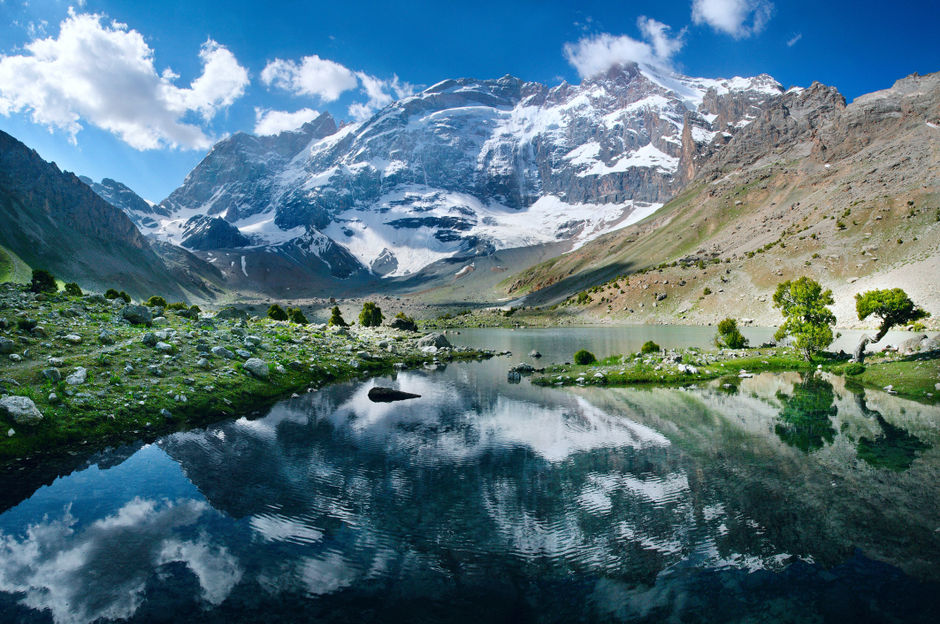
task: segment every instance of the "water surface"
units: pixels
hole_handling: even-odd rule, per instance
[[[554,389],[507,383],[506,369],[518,356],[403,373],[394,378],[350,382],[281,402],[260,418],[232,420],[162,438],[154,444],[96,455],[87,466],[32,492],[24,483],[0,493],[0,621],[90,622],[117,618],[138,621],[549,621],[932,621],[940,602],[940,410],[877,392],[847,388],[841,378],[784,374],[718,382],[684,389]],[[681,338],[661,328],[643,328],[643,336],[612,330],[465,331],[452,339],[527,354],[532,347],[558,362],[583,346],[601,355],[636,349],[633,340],[708,342],[707,330],[689,327]],[[405,403],[375,404],[366,395],[376,383],[423,395]]]

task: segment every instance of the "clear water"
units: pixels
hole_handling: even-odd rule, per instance
[[[262,417],[221,422],[216,425],[0,478],[0,622],[185,621],[504,622],[640,621],[935,621],[940,595],[940,410],[877,392],[846,388],[841,378],[765,375],[680,389],[546,389],[507,382],[506,370],[520,355],[329,387],[276,405]],[[464,331],[451,340],[513,350],[523,356],[534,348],[558,362],[585,345],[600,355],[634,349],[650,336],[662,344],[708,343],[708,330],[688,328]],[[389,404],[372,404],[365,395],[375,383],[422,394],[421,399]]]

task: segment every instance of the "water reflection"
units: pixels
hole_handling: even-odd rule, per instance
[[[792,394],[788,395],[778,391],[777,397],[784,404],[779,415],[780,422],[775,427],[776,434],[787,444],[808,453],[818,450],[828,443],[832,443],[835,433],[831,420],[837,413],[837,409],[834,405],[835,397],[832,384],[813,372],[804,376],[801,382],[793,387]]]
[[[860,389],[855,396],[857,406],[863,415],[875,419],[880,429],[880,435],[859,438],[857,448],[858,456],[864,461],[873,466],[898,471],[908,470],[913,462],[929,445],[904,430],[886,421],[880,412],[867,406],[864,389]]]
[[[167,437],[108,470],[90,469],[60,480],[0,516],[0,621],[27,619],[27,609],[45,610],[55,622],[90,622],[103,618],[239,621],[316,619],[325,621],[654,620],[798,619],[818,614],[830,600],[848,604],[859,595],[897,619],[915,620],[937,605],[933,585],[920,584],[895,566],[936,582],[940,540],[932,523],[939,515],[936,476],[940,462],[928,441],[937,413],[879,394],[866,402],[822,376],[761,375],[738,382],[732,395],[719,382],[702,388],[623,390],[584,388],[571,392],[506,382],[506,362],[493,361],[332,387],[281,403],[260,419],[241,419]],[[895,458],[897,447],[918,449],[903,471],[875,471],[855,461],[855,439],[874,455]],[[405,403],[372,403],[367,395],[374,384],[422,395]]]

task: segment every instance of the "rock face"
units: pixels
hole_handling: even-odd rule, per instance
[[[42,414],[30,398],[21,396],[7,396],[0,399],[0,408],[4,408],[16,424],[36,424],[44,418]]]
[[[600,235],[626,219],[643,217],[671,197],[685,181],[679,162],[715,150],[759,115],[762,105],[783,93],[780,85],[768,76],[715,80],[684,77],[629,63],[577,84],[551,87],[506,76],[497,80],[449,79],[390,105],[368,120],[338,128],[327,113],[297,130],[266,138],[238,133],[220,142],[158,208],[167,215],[143,231],[204,252],[254,247],[245,254],[230,252],[218,266],[232,278],[252,278],[244,264],[272,263],[258,254],[289,257],[295,265],[341,278],[354,276],[397,277],[413,275],[435,261],[490,254],[499,249],[557,243],[576,244]]]
[[[411,399],[416,398],[420,398],[421,395],[406,392],[391,388],[381,387],[375,386],[368,391],[368,398],[374,402],[391,402]]]

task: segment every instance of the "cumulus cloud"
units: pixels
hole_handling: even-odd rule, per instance
[[[773,4],[767,0],[693,0],[692,9],[692,19],[695,24],[707,24],[717,31],[730,35],[737,39],[749,37],[760,32],[770,18],[773,10]]]
[[[317,96],[324,103],[335,101],[343,92],[354,89],[358,84],[355,74],[343,65],[327,59],[323,59],[316,55],[303,57],[300,62],[279,59],[269,62],[261,73],[261,79],[264,84],[282,89],[297,95]]]
[[[85,122],[113,133],[138,150],[174,147],[201,149],[213,144],[201,126],[185,119],[191,113],[196,113],[206,122],[242,96],[249,81],[248,72],[227,48],[210,39],[204,43],[199,53],[203,73],[187,87],[176,86],[177,75],[168,69],[158,74],[154,64],[154,53],[140,33],[119,22],[103,23],[103,15],[81,14],[71,13],[61,24],[58,38],[35,39],[25,46],[23,55],[0,55],[0,115],[27,111],[35,123],[66,131],[74,143]]]
[[[566,58],[583,79],[605,72],[613,66],[632,62],[662,68],[671,69],[671,58],[683,47],[685,29],[672,36],[670,27],[653,19],[641,16],[638,20],[638,27],[644,40],[638,40],[625,35],[616,36],[606,33],[583,38],[576,42],[564,44],[564,53]]]
[[[221,603],[241,579],[243,572],[236,559],[225,547],[207,543],[205,535],[194,540],[184,538],[205,514],[212,512],[204,502],[184,499],[173,502],[134,498],[114,513],[82,528],[67,507],[61,520],[46,519],[27,527],[24,538],[0,533],[0,591],[20,595],[20,603],[37,610],[48,610],[56,624],[84,624],[105,619],[123,619],[132,616],[141,605],[147,581],[159,567],[172,562],[184,563],[197,576],[203,600],[213,604]]]
[[[304,124],[316,118],[320,114],[315,110],[306,107],[293,112],[255,108],[256,122],[254,128],[254,134],[261,136],[278,134],[282,132],[298,129]]]
[[[349,108],[349,114],[358,121],[366,119],[379,110],[399,99],[414,94],[414,86],[406,82],[402,82],[396,74],[391,80],[384,80],[362,72],[355,73],[362,84],[361,90],[368,98],[366,102],[359,102],[352,104]]]

